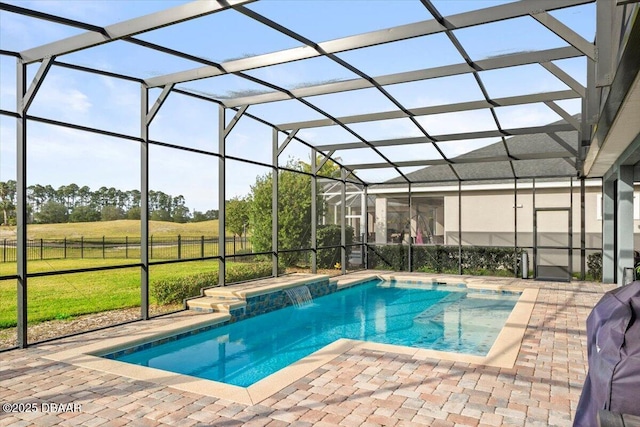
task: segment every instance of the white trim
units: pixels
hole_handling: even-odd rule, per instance
[[[513,191],[513,182],[502,184],[468,184],[461,187],[462,191],[475,191],[498,190],[509,190]],[[413,184],[411,190],[412,194],[419,193],[450,192],[457,192],[457,185],[447,185],[418,187],[418,185],[429,185],[427,184]],[[369,194],[383,194],[408,193],[408,186],[403,183],[394,188],[370,188],[368,191]],[[569,181],[554,182],[536,182],[536,189],[545,188],[570,188]],[[531,189],[533,186],[532,182],[522,183],[518,182],[518,190]],[[594,180],[585,182],[585,187],[601,187],[602,183]],[[578,191],[580,186],[574,185],[574,191]]]

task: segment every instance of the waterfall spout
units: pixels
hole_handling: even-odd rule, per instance
[[[287,289],[285,291],[295,307],[299,307],[311,304],[313,300],[312,299],[309,289],[306,285]]]

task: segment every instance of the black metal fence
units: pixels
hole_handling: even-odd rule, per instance
[[[108,237],[94,238],[32,239],[27,240],[27,260],[120,258],[129,259],[140,259],[140,237],[124,237],[120,238]],[[219,237],[195,236],[179,236],[149,237],[149,259],[193,259],[221,255]],[[252,247],[248,238],[233,237],[225,237],[225,254],[231,255],[251,252]],[[3,239],[0,243],[0,262],[16,262],[16,239]]]

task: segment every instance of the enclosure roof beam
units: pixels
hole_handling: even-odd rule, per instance
[[[586,94],[586,88],[580,84],[580,83],[567,73],[555,64],[550,62],[543,62],[539,64],[550,72],[568,86],[576,92],[581,98],[585,98]]]
[[[146,125],[150,125],[153,120],[161,107],[163,105],[174,86],[173,84],[168,84],[170,85],[165,86],[152,107],[146,116]]]
[[[406,108],[371,77],[361,70],[334,54],[323,51],[315,42],[273,21],[268,18],[242,6],[235,6],[234,8],[245,15],[257,21],[316,50],[321,54],[362,78],[372,83],[375,88],[384,96],[398,108],[406,114],[416,127],[422,132],[424,136],[429,137],[428,133],[424,128]],[[375,147],[370,147],[392,166],[394,164],[382,153],[375,149]],[[443,159],[446,159],[446,155],[441,151],[434,141],[433,146],[440,154]],[[399,175],[406,179],[405,175],[400,169],[395,168]],[[334,119],[324,112],[322,113],[329,118]],[[344,168],[342,171],[343,179],[347,179],[344,175]],[[316,158],[314,156],[313,160],[315,170],[315,162]],[[347,127],[346,131],[351,131]],[[301,98],[297,98],[303,102]],[[368,141],[362,140],[366,143]]]
[[[54,57],[50,57],[43,60],[30,86],[24,96],[22,100],[21,113],[27,111],[32,103],[37,92],[41,86],[44,81],[44,79],[49,71],[53,62],[55,58]]]
[[[282,154],[288,145],[295,137],[299,130],[295,130],[289,134],[283,142],[278,148],[278,156]]]
[[[316,170],[313,172],[316,173],[321,170],[322,167],[328,162],[335,152],[335,150],[329,151],[331,152],[324,154],[326,153],[319,152],[317,152],[323,156],[324,156],[319,165],[316,166]]]
[[[573,30],[545,11],[540,12],[535,12],[530,15],[547,28],[571,45],[575,47],[592,60],[596,60],[595,45],[589,42]]]
[[[576,130],[580,130],[581,126],[580,121],[570,114],[565,110],[553,101],[544,101],[544,104],[548,106],[552,110],[562,117],[566,121],[574,126]]]
[[[455,158],[447,160],[440,159],[403,161],[395,162],[398,167],[418,167],[439,165],[460,164],[469,164],[507,161],[529,160],[552,159],[563,158],[570,159],[575,157],[566,151],[560,152],[532,153],[519,155],[514,157],[506,155],[481,157],[461,158]],[[389,168],[389,164],[382,162],[381,163],[357,164],[349,164],[344,166],[355,170],[370,169]]]
[[[25,63],[32,63],[50,56],[57,56],[66,54],[156,29],[228,9],[234,5],[251,2],[256,0],[204,0],[195,1],[143,16],[124,21],[104,27],[102,31],[94,30],[20,52]],[[155,86],[165,86],[165,84]],[[165,82],[169,84],[174,82]]]
[[[516,53],[487,59],[474,62],[481,70],[485,71],[517,66],[578,57],[583,56],[581,52],[571,46],[540,51]],[[382,86],[398,84],[471,73],[475,70],[466,63],[459,63],[450,65],[374,77],[375,82]],[[297,97],[304,97],[343,92],[374,87],[373,83],[365,79],[359,78],[293,89],[289,91]],[[226,106],[231,107],[249,104],[253,105],[291,99],[287,94],[280,92],[269,92],[267,93],[222,100]]]
[[[492,99],[491,102],[485,100],[473,101],[459,103],[409,109],[408,111],[415,116],[421,116],[444,113],[467,111],[495,107],[520,105],[577,98],[577,94],[571,90],[544,93]],[[349,116],[339,117],[340,122],[345,124],[367,122],[381,120],[386,120],[410,117],[405,112],[398,110]],[[306,121],[287,123],[276,125],[281,129],[300,129],[322,127],[335,125],[334,121],[327,119],[318,119]]]
[[[3,10],[14,13],[44,20],[73,27],[80,28],[89,31],[105,34],[105,31],[103,27],[97,26],[74,20],[46,13],[25,8],[16,5],[4,3],[0,3],[0,10]]]
[[[219,101],[205,96],[180,89],[174,88],[173,91],[180,94],[216,104],[221,106],[225,106]],[[244,115],[277,131],[281,131],[286,135],[290,135],[290,131],[278,129],[275,125],[259,117],[246,112],[246,108]],[[293,139],[310,148],[317,151],[317,149],[313,145],[295,135]],[[334,159],[330,159],[336,164],[341,167],[345,167],[340,162]],[[361,184],[366,185],[364,181],[358,177],[354,176]],[[241,110],[237,107],[232,109],[237,112]],[[271,165],[264,165],[268,167],[274,167]],[[323,156],[325,154],[320,152]]]
[[[498,130],[482,131],[465,133],[438,135],[431,135],[437,142],[473,139],[523,135],[572,131],[576,129],[570,124],[564,123],[534,127],[529,127]],[[411,138],[405,138],[371,141],[367,141],[369,145],[358,142],[340,143],[336,144],[318,145],[314,147],[318,150],[324,151],[366,148],[370,146],[380,147],[418,144],[432,142],[426,137],[415,137]]]
[[[232,119],[229,123],[229,124],[224,127],[224,137],[228,136],[233,129],[245,113],[249,106],[244,106],[238,110]],[[221,125],[225,126],[224,125],[223,122]]]
[[[319,43],[316,48],[305,46],[229,61],[221,64],[227,73],[242,71],[311,58],[330,53],[335,53],[423,36],[442,32],[446,30],[437,20],[433,19],[356,35]],[[447,20],[456,28],[464,28],[529,15],[541,10],[554,10],[593,2],[595,0],[557,0],[553,2],[546,0],[528,0],[515,2],[449,16]],[[210,66],[205,66],[189,70],[145,79],[149,87],[163,86],[169,83],[178,83],[212,77],[225,73],[218,68]]]
[[[568,152],[573,156],[571,157],[577,157],[578,153],[577,150],[568,143],[563,139],[556,134],[554,133],[548,133],[549,138],[550,137],[555,141]]]

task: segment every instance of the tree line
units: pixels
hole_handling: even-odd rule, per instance
[[[47,223],[105,221],[120,219],[140,219],[140,190],[123,191],[113,188],[102,187],[94,192],[87,186],[79,187],[75,183],[55,189],[50,186],[35,185],[28,187],[29,220],[36,223]],[[278,248],[283,249],[302,249],[311,247],[312,189],[311,167],[309,163],[290,159],[283,170],[278,171]],[[272,219],[273,174],[268,173],[257,177],[246,197],[235,197],[225,202],[225,229],[236,236],[249,236],[254,252],[267,252],[272,250]],[[158,191],[149,191],[149,211],[151,220],[182,222],[196,222],[218,218],[219,210],[209,210],[203,213],[189,210],[182,195],[174,196]],[[15,223],[15,181],[0,182],[0,198],[5,224]],[[316,201],[317,217],[321,218],[327,212],[328,204],[322,195],[324,187],[336,184],[317,183],[317,197]],[[340,233],[333,230],[322,231],[318,230],[318,239],[331,246],[340,244]],[[328,160],[317,173],[325,177],[340,178],[339,166]],[[280,260],[286,265],[292,265],[309,256],[303,252],[288,252],[280,254]],[[351,241],[353,230],[349,227],[347,240]],[[318,156],[317,164],[323,157]]]
[[[141,194],[139,190],[122,190],[104,186],[94,191],[88,186],[81,186],[74,183],[55,188],[50,185],[32,185],[27,188],[28,218],[29,223],[57,223],[106,221],[122,219],[140,219],[141,201]],[[218,218],[218,210],[210,210],[203,212],[195,210],[191,211],[186,205],[185,198],[181,195],[175,196],[159,191],[149,190],[149,215],[151,220],[176,222],[180,223],[205,221]],[[16,225],[17,190],[15,180],[0,181],[0,205],[3,225]]]

